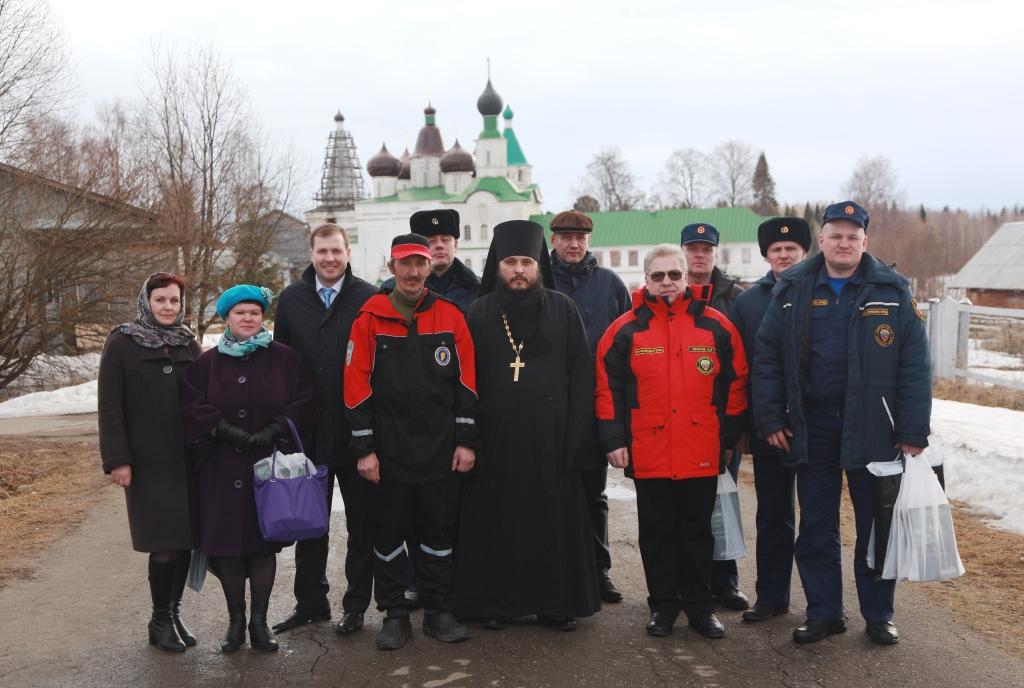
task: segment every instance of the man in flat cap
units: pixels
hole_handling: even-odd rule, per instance
[[[410,228],[413,233],[426,237],[430,243],[431,263],[431,274],[427,277],[426,287],[432,291],[455,303],[465,312],[469,305],[477,297],[480,281],[476,274],[461,261],[456,256],[461,235],[459,213],[453,209],[435,209],[414,212],[410,218]],[[388,279],[381,286],[388,289],[394,288],[394,279]]]
[[[424,608],[423,633],[447,643],[467,639],[467,629],[454,619],[453,566],[454,541],[460,501],[460,474],[472,470],[479,441],[476,426],[476,393],[474,347],[461,310],[425,287],[431,256],[427,239],[415,233],[394,238],[388,267],[396,278],[394,289],[374,295],[363,306],[353,325],[347,349],[344,393],[351,434],[351,447],[361,476],[372,483],[370,518],[373,544],[375,597],[385,618],[376,642],[380,650],[400,649],[412,636],[406,589],[409,566],[404,542],[417,542],[422,554],[414,571]]]
[[[710,288],[710,306],[730,318],[735,300],[742,290],[737,281],[725,274],[717,265],[720,234],[717,228],[708,223],[693,223],[684,227],[681,233],[681,243],[687,263],[687,283],[695,287],[695,293],[707,294],[706,290],[696,289],[702,285]],[[745,594],[739,590],[738,571],[734,560],[713,561],[712,572],[712,589],[719,603],[727,609],[744,610],[750,606]],[[735,480],[738,474],[741,453],[730,447],[723,447],[723,462]]]
[[[588,249],[593,226],[591,218],[576,209],[557,213],[550,223],[552,251],[550,256],[555,280],[554,288],[572,298],[578,309],[586,330],[591,354],[595,352],[599,340],[610,324],[620,315],[630,309],[629,291],[619,276],[610,269],[599,266],[596,258]],[[585,490],[591,524],[593,529],[601,597],[603,602],[612,603],[621,602],[622,596],[610,579],[611,560],[608,539],[608,501],[605,493],[608,465],[602,460],[600,468],[583,472]],[[595,442],[594,450],[604,457],[599,442]]]
[[[546,286],[554,283],[541,225],[527,221],[511,221],[496,225],[484,270],[480,297],[470,308],[467,318],[476,346],[480,401],[478,418],[483,446],[478,471],[468,483],[460,528],[456,582],[458,615],[483,621],[485,628],[500,629],[510,619],[536,614],[542,625],[569,632],[576,627],[576,618],[590,616],[600,608],[592,530],[587,513],[582,474],[601,458],[593,450],[594,369],[584,327],[573,300]]]
[[[865,560],[874,513],[873,477],[865,468],[869,462],[897,460],[901,454],[918,455],[928,444],[931,398],[930,359],[924,325],[906,278],[866,252],[869,214],[855,202],[847,201],[826,207],[819,239],[821,253],[780,274],[757,336],[753,375],[754,420],[760,436],[779,452],[780,465],[795,468],[801,519],[794,554],[807,600],[807,620],[792,633],[796,643],[812,643],[847,629],[843,604],[839,509],[844,469],[854,511],[856,530],[854,569],[860,609],[869,639],[878,644],[895,644],[900,636],[892,623],[895,581],[879,579]]]
[[[793,468],[781,465],[778,451],[759,436],[753,426],[753,414],[748,405],[745,427],[748,449],[753,456],[756,499],[756,600],[752,608],[743,613],[742,618],[749,622],[761,621],[789,611],[795,529],[795,474]],[[780,217],[765,221],[758,227],[758,240],[761,253],[771,268],[766,275],[736,297],[730,318],[742,337],[748,364],[752,363],[756,344],[756,334],[770,302],[772,289],[785,271],[803,260],[810,247],[811,233],[808,223],[800,218]]]

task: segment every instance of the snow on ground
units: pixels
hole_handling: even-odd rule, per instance
[[[933,406],[932,433],[926,454],[932,459],[937,452],[943,460],[949,497],[965,502],[990,517],[990,523],[998,528],[1024,533],[1024,448],[1024,412],[935,399]],[[97,404],[96,381],[47,392],[32,393],[0,403],[0,418],[48,415],[62,415],[95,412]],[[635,491],[621,484],[610,486],[607,494],[610,499],[635,500]],[[344,510],[340,495],[336,495],[332,505],[335,511]]]
[[[1019,356],[1004,352],[992,351],[981,347],[981,341],[977,339],[970,339],[969,343],[967,363],[970,370],[989,376],[1020,382],[1024,382],[1024,360]]]

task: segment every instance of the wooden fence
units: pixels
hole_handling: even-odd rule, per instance
[[[965,300],[957,301],[947,297],[919,305],[927,315],[927,328],[932,359],[933,378],[964,378],[972,381],[1024,390],[1024,358],[1016,344],[1020,339],[1024,339],[1024,309],[1012,309],[975,306]],[[1007,365],[998,367],[1023,370],[1018,377],[1005,369],[996,374],[992,368],[986,369],[978,366],[973,359],[986,354],[1000,356]],[[1001,351],[999,347],[979,348],[986,342],[1010,342],[1009,351]],[[972,341],[979,345],[973,347]]]

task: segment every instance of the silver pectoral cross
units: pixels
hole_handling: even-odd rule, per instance
[[[519,354],[517,354],[514,361],[509,364],[509,367],[514,369],[513,382],[519,382],[519,377],[520,369],[526,366],[525,362],[521,362]]]

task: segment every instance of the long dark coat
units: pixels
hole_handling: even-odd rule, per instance
[[[199,525],[199,549],[212,556],[231,557],[264,552],[279,552],[282,544],[264,541],[259,530],[253,491],[253,464],[271,453],[267,450],[241,450],[215,438],[212,433],[222,419],[251,433],[259,431],[275,420],[287,431],[278,445],[281,451],[290,452],[295,450],[288,431],[286,417],[294,422],[303,441],[307,440],[312,424],[314,384],[297,351],[274,341],[270,346],[243,357],[232,357],[213,349],[204,353],[186,373],[182,394],[185,438],[188,446],[195,449],[198,481]]]
[[[332,302],[330,309],[325,308],[315,286],[315,272],[310,265],[300,280],[286,287],[280,294],[276,312],[274,339],[297,350],[315,379],[316,389],[315,403],[316,421],[315,440],[306,452],[318,464],[325,464],[335,469],[354,466],[356,461],[349,447],[351,436],[343,397],[344,363],[351,327],[361,307],[378,289],[352,274],[350,265],[346,271],[341,290]]]
[[[595,467],[597,458],[590,442],[593,435],[594,369],[583,325],[572,299],[554,290],[542,290],[539,323],[533,336],[527,339],[522,352],[526,365],[518,382],[513,382],[512,352],[493,293],[475,300],[466,317],[476,346],[479,403],[477,419],[483,444],[466,490],[456,556],[457,609],[464,617],[517,617],[530,614],[583,617],[600,610],[592,529],[587,512],[581,468]]]
[[[98,386],[98,417],[100,450],[104,472],[108,474],[116,467],[127,465],[132,468],[132,482],[125,492],[133,549],[142,552],[160,552],[190,549],[194,541],[194,493],[183,435],[179,392],[184,371],[201,353],[201,346],[194,340],[187,346],[148,349],[135,343],[127,334],[113,333],[108,337],[101,357]]]

